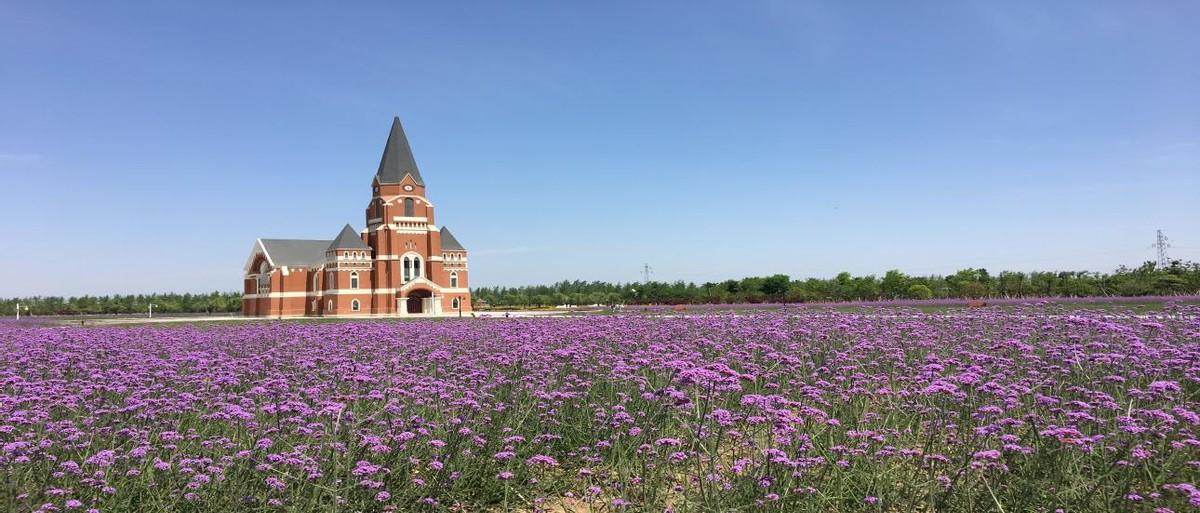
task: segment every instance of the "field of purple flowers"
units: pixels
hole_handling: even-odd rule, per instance
[[[892,309],[857,313],[789,309],[745,315],[607,316],[547,319],[485,319],[405,322],[285,323],[168,327],[84,328],[0,326],[0,511],[134,512],[331,511],[818,511],[1189,512],[1200,507],[1200,309],[1176,305],[1151,318],[1114,311],[1061,313],[1041,308],[957,311],[933,314]]]

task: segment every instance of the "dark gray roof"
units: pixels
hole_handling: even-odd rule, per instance
[[[424,186],[423,180],[420,174],[410,147],[398,117],[395,117],[385,147],[377,173],[377,177],[381,183],[399,183],[407,175],[411,175],[418,185]]]
[[[348,223],[333,241],[327,246],[326,250],[343,249],[370,249],[368,245],[364,243],[358,234]]]
[[[442,227],[440,231],[441,237],[441,246],[443,250],[465,251],[465,248],[461,244],[446,227]]]
[[[327,240],[270,239],[260,239],[263,246],[270,260],[276,267],[283,266],[311,266],[320,265],[324,260],[324,254],[331,241]]]

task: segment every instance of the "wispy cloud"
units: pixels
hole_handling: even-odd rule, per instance
[[[1155,152],[1145,156],[1143,161],[1147,163],[1156,163],[1158,164],[1176,162],[1194,162],[1200,155],[1200,143],[1188,141],[1164,145]]]
[[[975,0],[965,4],[977,15],[984,25],[1002,44],[1023,47],[1037,44],[1049,40],[1061,40],[1065,38],[1086,38],[1112,36],[1123,33],[1127,28],[1126,19],[1129,14],[1111,6],[1095,5],[1091,3],[1071,4],[1047,2],[1037,3],[1000,2],[989,0]]]
[[[828,2],[816,0],[772,0],[762,5],[762,13],[767,27],[772,28],[774,33],[789,40],[797,49],[807,54],[809,58],[820,63],[826,63],[833,59],[845,40],[845,32],[843,22],[836,9],[836,2]]]
[[[28,162],[40,160],[44,157],[38,154],[30,154],[10,153],[0,152],[0,163],[21,162]]]
[[[530,253],[545,251],[549,248],[542,247],[518,246],[519,247],[505,248],[496,248],[470,251],[470,256],[494,255]]]

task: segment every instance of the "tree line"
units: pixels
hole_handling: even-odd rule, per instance
[[[93,296],[89,295],[74,297],[43,296],[0,300],[0,311],[5,315],[15,315],[19,303],[23,315],[87,315],[147,313],[152,303],[154,313],[227,313],[240,311],[242,294],[238,292],[212,292],[207,294],[175,293]]]
[[[474,288],[472,294],[477,306],[505,308],[567,305],[662,304],[719,304],[732,303],[864,301],[898,299],[967,299],[1045,297],[1133,296],[1200,294],[1200,263],[1175,261],[1163,268],[1150,261],[1133,269],[1123,266],[1110,273],[1078,271],[1050,272],[1022,272],[1004,271],[994,275],[984,268],[967,268],[950,275],[911,276],[897,270],[888,271],[881,277],[873,275],[857,276],[844,272],[832,278],[793,279],[782,274],[698,284],[683,281],[669,282],[623,283],[563,281],[551,285]],[[23,315],[89,315],[146,313],[152,303],[156,313],[230,313],[240,311],[242,294],[238,292],[213,292],[205,294],[177,293],[65,297],[45,296],[0,300],[0,313],[14,315],[19,302]]]
[[[1024,272],[1004,271],[994,275],[984,268],[967,268],[950,275],[910,276],[898,270],[890,270],[880,277],[874,275],[856,276],[843,272],[832,278],[793,279],[784,274],[696,284],[689,282],[610,283],[597,281],[562,281],[551,285],[508,287],[482,287],[472,290],[476,305],[492,307],[539,307],[560,305],[625,304],[722,304],[733,303],[866,301],[900,299],[976,299],[997,298],[1131,296],[1200,294],[1200,264],[1176,261],[1162,268],[1152,261],[1134,268],[1123,266],[1110,273],[1079,271],[1049,272]]]

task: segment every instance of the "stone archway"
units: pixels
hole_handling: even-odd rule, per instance
[[[432,312],[432,292],[427,290],[412,290],[407,294],[406,309],[406,314],[427,314]]]

